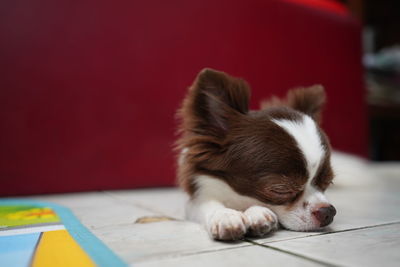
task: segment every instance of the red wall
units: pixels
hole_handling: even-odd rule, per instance
[[[197,72],[204,67],[210,67],[246,78],[253,88],[253,107],[257,107],[259,100],[272,94],[283,95],[289,87],[319,83],[327,88],[329,101],[325,115],[324,126],[335,148],[366,156],[366,121],[360,57],[360,29],[357,23],[344,14],[338,14],[286,2],[257,0],[245,1],[186,1],[182,0],[168,1],[157,0],[141,1],[49,1],[14,0],[0,2],[0,195],[74,191],[171,185],[174,181],[174,159],[171,151],[175,130],[174,113]]]

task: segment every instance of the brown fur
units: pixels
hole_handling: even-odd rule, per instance
[[[186,148],[188,152],[182,157],[183,161],[179,165],[177,174],[180,185],[192,196],[196,190],[196,185],[193,180],[195,175],[204,174],[223,180],[237,193],[255,198],[261,201],[272,204],[284,204],[293,203],[301,194],[308,175],[304,157],[293,138],[288,133],[270,120],[277,119],[302,120],[301,112],[306,113],[316,120],[320,120],[322,107],[325,100],[324,89],[320,86],[293,90],[289,92],[286,99],[273,98],[270,102],[264,103],[262,111],[248,111],[248,103],[251,90],[245,81],[211,69],[204,69],[199,74],[190,88],[181,108],[177,114],[181,121],[180,130],[181,135],[177,142],[177,150],[181,151]],[[330,163],[328,154],[317,175],[314,182],[322,189],[326,188],[331,179]],[[321,129],[321,134],[325,148],[329,152],[329,142]]]
[[[312,117],[316,122],[321,123],[321,115],[323,107],[326,101],[326,97],[324,88],[320,85],[314,85],[310,87],[301,87],[289,90],[287,94],[286,99],[281,99],[275,96],[272,96],[271,99],[262,101],[261,106],[262,109],[279,106],[287,106],[294,109],[304,113]]]

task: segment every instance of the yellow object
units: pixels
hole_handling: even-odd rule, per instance
[[[56,231],[50,231],[42,233],[35,255],[32,262],[32,267],[95,267],[95,264],[78,244],[71,236],[66,230],[58,230]]]

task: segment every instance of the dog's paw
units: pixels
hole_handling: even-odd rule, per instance
[[[238,240],[242,238],[246,234],[249,222],[246,216],[241,212],[232,209],[224,208],[215,211],[209,218],[207,222],[207,229],[212,237],[217,240],[229,241]]]
[[[278,225],[278,219],[275,213],[274,213],[269,209],[265,207],[257,206],[253,206],[249,208],[243,213],[248,217],[249,223],[249,228],[248,235],[252,236],[259,237],[263,236],[277,229]]]

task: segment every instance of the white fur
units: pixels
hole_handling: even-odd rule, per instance
[[[195,199],[199,200],[208,199],[216,199],[220,202],[226,207],[244,211],[248,208],[256,204],[262,203],[254,199],[246,196],[240,195],[233,190],[229,185],[220,179],[205,175],[201,175],[196,177],[195,182],[198,189],[195,194]]]
[[[238,194],[227,184],[219,179],[204,175],[200,175],[195,178],[197,189],[194,197],[188,204],[186,211],[188,219],[198,222],[204,225],[213,238],[223,240],[241,239],[250,227],[254,235],[263,235],[275,229],[277,225],[277,219],[275,214],[265,207],[261,208],[264,204],[255,199]]]
[[[225,208],[221,208],[216,210],[209,215],[205,225],[209,233],[214,239],[223,240],[234,240],[241,239],[246,233],[249,226],[249,222],[245,214],[239,211],[232,209]]]
[[[286,120],[273,120],[275,123],[284,129],[295,139],[299,149],[302,151],[307,163],[307,168],[309,176],[305,186],[304,192],[301,197],[294,206],[289,209],[284,206],[278,206],[274,207],[274,211],[278,214],[279,219],[282,225],[289,229],[306,231],[318,228],[318,223],[311,212],[321,206],[328,205],[330,204],[322,192],[318,191],[311,183],[314,178],[323,158],[325,155],[325,151],[322,145],[320,135],[318,132],[316,124],[309,116],[303,115],[302,120],[298,121]]]
[[[281,120],[273,119],[272,121],[284,129],[295,139],[299,148],[302,152],[307,162],[307,168],[311,179],[315,176],[316,172],[325,153],[324,149],[321,143],[321,138],[318,132],[315,122],[307,115],[303,115],[302,119],[301,121],[285,120],[287,119]]]
[[[277,229],[278,225],[278,219],[275,213],[274,213],[269,209],[265,207],[259,206],[253,206],[249,208],[244,212],[249,221],[249,231],[251,235],[256,236],[262,236],[268,233],[273,230]]]
[[[307,186],[301,198],[289,209],[285,205],[277,206],[273,206],[273,211],[278,215],[280,223],[286,228],[288,229],[300,231],[307,231],[317,229],[319,228],[319,223],[316,218],[312,215],[312,212],[320,207],[329,205],[329,203],[325,196],[322,192],[318,191],[312,186]],[[308,203],[305,206],[304,203]]]

